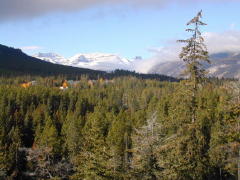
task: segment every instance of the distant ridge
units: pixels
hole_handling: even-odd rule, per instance
[[[219,53],[213,54],[210,56],[211,64],[203,64],[203,65],[208,72],[208,76],[212,77],[225,78],[235,78],[240,79],[240,53],[232,53],[222,52],[224,53]],[[167,62],[159,63],[147,72],[152,73],[163,74],[174,77],[179,77],[185,68],[185,66],[184,62],[180,61],[169,61]]]

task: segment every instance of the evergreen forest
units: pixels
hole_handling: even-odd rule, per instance
[[[201,67],[201,62],[209,63],[207,51],[198,26],[207,25],[201,21],[202,12],[200,12],[187,24],[195,27],[186,30],[193,34],[189,39],[178,41],[185,44],[179,57],[186,63],[185,79],[174,81],[145,76],[145,78],[128,74],[115,77],[98,76],[94,81],[90,75],[79,75],[71,85],[69,77],[64,75],[50,76],[23,75],[19,76],[4,76],[4,72],[0,78],[0,179],[7,180],[41,180],[45,179],[58,180],[236,180],[240,178],[240,81],[232,79],[207,78],[205,70]],[[69,82],[68,88],[59,88],[62,84]],[[21,86],[27,82],[35,82],[28,86]],[[120,74],[125,71],[116,71]]]

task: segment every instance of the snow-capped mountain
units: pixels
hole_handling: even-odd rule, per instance
[[[34,55],[36,58],[53,63],[76,67],[86,68],[90,69],[108,71],[112,71],[116,69],[135,70],[134,68],[136,64],[141,63],[142,57],[137,57],[134,59],[128,60],[130,59],[123,58],[117,55],[104,53],[100,53],[78,54],[67,59],[57,54],[53,53],[39,53]],[[240,78],[240,53],[218,53],[210,56],[211,64],[204,64],[205,69],[209,72],[209,76],[213,76],[221,78]],[[147,73],[153,73],[162,74],[175,77],[179,77],[185,68],[185,64],[181,61],[169,61],[167,62],[159,63],[151,68]]]
[[[34,55],[34,57],[38,58],[45,61],[51,62],[57,64],[61,64],[70,66],[88,68],[97,70],[112,71],[116,69],[131,69],[131,63],[132,61],[125,58],[121,58],[120,56],[112,54],[102,53],[96,53],[82,54],[78,54],[72,57],[68,58],[68,59],[54,53],[39,53]]]
[[[67,61],[66,60],[64,57],[54,53],[40,53],[33,55],[33,57],[49,62],[56,64],[63,64]]]
[[[205,69],[208,71],[208,76],[223,78],[221,77],[228,78],[240,78],[240,53],[216,53],[218,54],[213,54],[210,56],[211,64],[204,64]],[[153,69],[150,69],[149,73],[154,73],[163,74],[175,77],[179,77],[185,68],[185,64],[181,61],[170,61],[168,62],[160,63],[152,68]]]
[[[68,65],[76,66],[79,67],[83,67],[93,69],[104,70],[109,71],[117,69],[129,69],[129,65],[131,64],[131,61],[125,58],[122,58],[116,55],[103,53],[93,53],[89,54],[78,54],[70,58],[69,57]]]

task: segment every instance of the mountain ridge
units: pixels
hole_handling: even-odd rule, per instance
[[[65,58],[62,56],[55,53],[40,53],[33,55],[33,57],[46,61],[51,62],[56,64],[60,64],[77,67],[94,69],[97,70],[109,71],[113,71],[117,69],[129,69],[131,65],[131,60],[126,59],[128,58],[123,58],[117,55],[108,53],[79,53],[69,58]]]
[[[235,78],[239,79],[240,77],[240,53],[233,53],[224,52],[220,53],[217,53],[210,55],[209,60],[210,58],[211,64],[205,63],[203,63],[203,67],[207,70],[208,74],[209,77],[228,78]],[[160,63],[155,66],[148,71],[148,73],[159,73],[164,74],[170,76],[177,77],[181,76],[181,74],[184,70],[185,69],[185,65],[183,61],[167,61],[169,62]]]
[[[90,53],[86,54],[82,53],[77,54],[74,56],[67,59],[57,54],[53,53],[40,53],[33,56],[35,57],[53,63],[66,65],[76,67],[86,68],[98,70],[109,71],[113,71],[119,69],[134,70],[134,60],[130,60],[125,58],[121,58],[120,56],[112,54],[106,53]],[[209,77],[228,78],[240,78],[240,53],[221,52],[210,55],[211,64],[203,64],[204,68],[209,72]],[[180,61],[170,61],[159,63],[150,69],[147,73],[150,74],[163,74],[169,76],[177,77],[181,77],[181,74],[185,68],[184,62]]]

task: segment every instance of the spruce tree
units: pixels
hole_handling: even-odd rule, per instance
[[[108,168],[107,160],[110,158],[109,153],[109,148],[106,143],[105,138],[107,134],[108,127],[107,118],[103,108],[97,106],[94,113],[89,114],[88,117],[87,122],[83,130],[83,137],[84,135],[83,141],[80,152],[76,157],[75,163],[76,171],[77,171],[72,178],[75,179],[84,179],[88,180],[95,179],[111,179],[111,174]]]
[[[63,147],[67,154],[68,154],[69,158],[75,158],[76,154],[77,153],[79,152],[81,144],[82,136],[82,121],[83,121],[81,117],[77,118],[72,112],[69,112],[64,123],[63,124],[61,132],[62,136],[63,140],[64,138],[64,143]]]
[[[116,179],[127,178],[127,174],[129,173],[129,167],[130,157],[131,155],[129,151],[130,146],[131,142],[130,143],[131,124],[130,117],[126,115],[128,113],[120,112],[117,117],[112,114],[110,114],[112,117],[113,121],[111,125],[111,127],[108,133],[107,142],[109,147],[111,147],[110,151],[109,155],[110,154],[111,158],[109,158],[108,168],[112,169],[112,174],[115,180]]]
[[[172,96],[175,97],[171,101],[171,105],[166,107],[166,114],[169,121],[165,120],[162,127],[166,127],[166,137],[164,143],[165,144],[158,149],[161,154],[160,159],[163,163],[163,168],[164,166],[163,174],[166,179],[205,179],[208,172],[208,159],[207,154],[209,141],[208,128],[208,122],[203,107],[199,106],[199,100],[202,88],[200,88],[205,78],[205,71],[203,67],[203,62],[209,62],[207,49],[204,43],[203,37],[201,36],[200,27],[206,25],[206,24],[201,21],[202,16],[202,12],[200,10],[194,18],[187,23],[187,26],[193,25],[193,27],[186,29],[187,32],[191,32],[192,36],[188,39],[179,41],[187,44],[182,49],[182,51],[179,56],[186,64],[185,74],[188,76],[188,80],[182,81],[176,89]]]
[[[202,82],[205,76],[206,72],[202,66],[203,66],[202,62],[205,62],[210,63],[207,48],[205,44],[204,45],[204,40],[200,31],[200,27],[203,26],[208,25],[201,21],[202,15],[202,11],[201,11],[197,13],[197,14],[194,18],[187,23],[187,26],[194,26],[186,29],[186,31],[192,33],[191,37],[185,40],[178,40],[178,42],[181,42],[186,44],[187,45],[182,48],[182,51],[179,56],[186,64],[186,68],[185,73],[189,78],[189,84],[191,85],[192,99],[192,122],[195,122],[196,118],[196,94],[198,89],[198,85]]]

